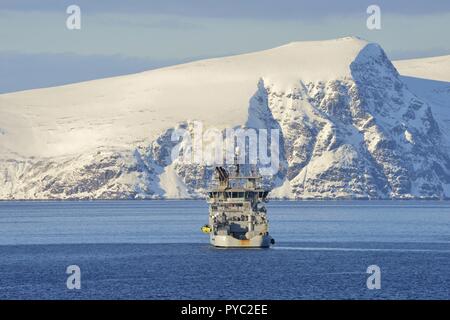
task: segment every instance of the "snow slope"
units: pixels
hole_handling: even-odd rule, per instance
[[[362,40],[349,38],[322,42],[292,43],[275,49],[224,58],[205,60],[131,75],[98,80],[52,88],[0,95],[0,128],[9,134],[0,141],[0,154],[12,153],[24,156],[49,157],[78,153],[101,146],[121,146],[152,141],[159,133],[179,122],[194,118],[217,128],[244,123],[247,119],[248,103],[260,78],[268,79],[285,88],[301,79],[314,81],[346,77],[350,75],[349,65],[354,57],[365,44]]]
[[[439,81],[450,82],[450,54],[445,56],[433,57],[427,58],[413,59],[394,61],[394,65],[400,73],[400,75]]]
[[[394,64],[402,76],[402,79],[414,94],[431,103],[433,113],[441,128],[444,133],[444,138],[447,138],[445,146],[450,154],[450,137],[448,134],[450,131],[450,55],[436,57],[395,61]]]
[[[434,198],[449,197],[450,169],[446,138],[441,132],[446,123],[435,119],[434,113],[445,113],[446,95],[441,102],[427,91],[419,92],[414,83],[418,72],[431,72],[429,68],[421,68],[421,61],[395,62],[410,77],[401,77],[379,46],[352,37],[335,40],[291,43],[277,48],[248,54],[200,61],[136,74],[57,87],[0,95],[0,199],[39,199],[201,197],[212,174],[211,168],[169,160],[168,155],[175,144],[169,139],[172,131],[179,127],[192,129],[192,121],[201,121],[206,128],[222,129],[239,126],[280,129],[282,133],[282,166],[278,174],[265,182],[275,188],[274,196],[292,198]],[[437,66],[436,77],[445,84],[445,71]]]

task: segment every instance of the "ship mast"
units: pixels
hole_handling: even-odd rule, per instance
[[[235,174],[237,178],[240,174],[240,166],[238,156],[239,158],[240,152],[240,148],[238,147],[236,147],[235,150],[234,162],[236,170],[235,173]]]

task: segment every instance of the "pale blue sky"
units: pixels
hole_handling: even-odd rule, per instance
[[[167,0],[163,1],[111,0],[0,0],[0,92],[6,92],[55,85],[134,72],[202,58],[228,55],[270,48],[293,41],[327,39],[352,35],[380,43],[392,59],[419,57],[450,54],[450,0],[421,1],[391,0],[377,1],[353,0],[343,1],[308,0]],[[366,7],[374,3],[381,7],[382,29],[374,31],[366,29]],[[70,31],[66,27],[66,7],[74,3],[81,7],[81,30]]]

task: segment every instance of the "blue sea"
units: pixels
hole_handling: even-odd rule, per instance
[[[217,249],[208,245],[208,236],[200,233],[200,227],[207,222],[207,205],[202,201],[76,201],[16,202],[2,201],[0,205],[0,299],[450,299],[450,202],[438,201],[273,201],[268,204],[270,231],[277,243],[271,249]],[[81,289],[68,290],[66,268],[70,265],[78,265],[81,271]],[[381,272],[381,289],[369,290],[366,285],[369,265],[378,265]]]

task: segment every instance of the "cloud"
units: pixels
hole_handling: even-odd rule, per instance
[[[331,15],[350,15],[362,12],[371,4],[378,4],[385,13],[411,15],[417,15],[450,12],[450,1],[444,0],[425,1],[421,0],[376,0],[343,0],[339,1],[331,0],[280,0],[276,1],[270,0],[153,0],[149,1],[135,0],[42,0],[38,1],[32,0],[1,0],[0,5],[0,10],[35,11],[63,11],[67,6],[75,3],[80,6],[83,10],[92,14],[97,13],[131,13],[173,15],[193,17],[238,18],[265,19],[304,19],[308,20],[327,17]]]
[[[0,11],[0,39],[2,39],[2,50],[26,53],[62,53],[69,52],[84,55],[119,55],[156,60],[173,60],[178,61],[192,57],[219,56],[255,51],[278,46],[292,41],[319,40],[355,35],[379,43],[389,52],[420,52],[431,49],[443,52],[450,50],[450,34],[442,31],[449,29],[450,13],[411,16],[395,14],[382,14],[382,30],[372,32],[366,28],[366,13],[347,17],[331,16],[320,21],[240,19],[181,17],[140,13],[130,14],[118,14],[106,13],[90,14],[82,12],[82,29],[75,31],[66,30],[65,21],[68,15],[64,12],[36,12]]]

